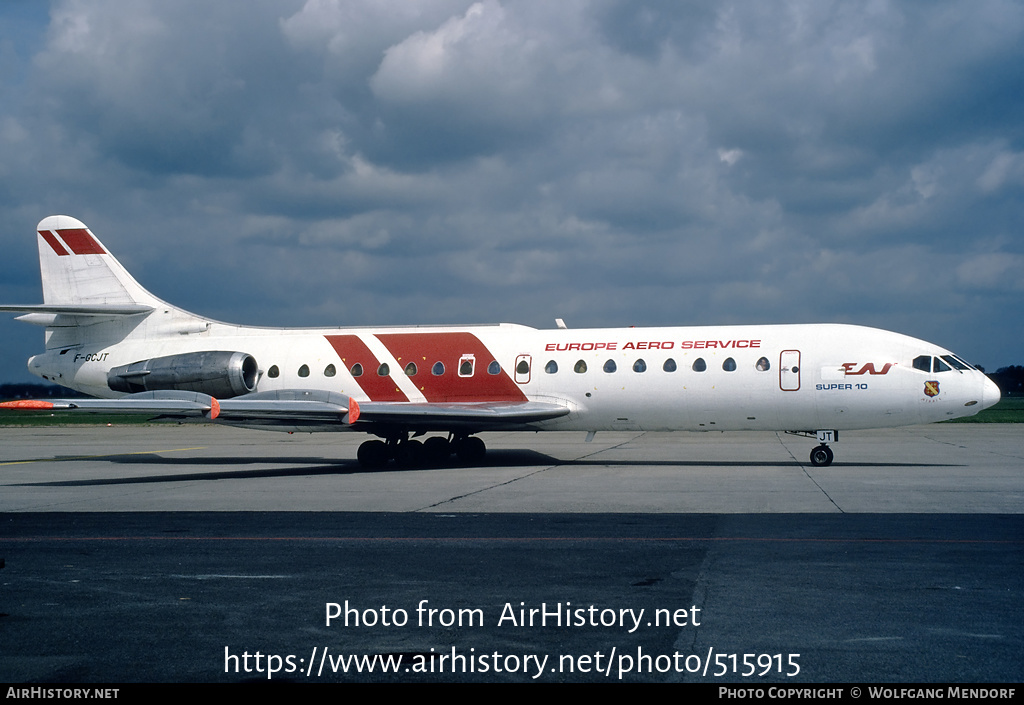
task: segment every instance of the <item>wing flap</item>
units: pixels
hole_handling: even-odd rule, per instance
[[[364,425],[381,424],[404,427],[413,430],[449,430],[472,429],[484,430],[491,427],[504,427],[529,424],[561,417],[570,414],[570,408],[552,403],[527,401],[523,402],[414,403],[390,402],[359,402],[357,417],[353,422],[357,428]]]
[[[227,423],[243,423],[252,422],[265,425],[307,423],[346,424],[351,411],[359,409],[357,403],[347,395],[321,390],[278,390],[269,392],[258,392],[220,401],[220,418]]]

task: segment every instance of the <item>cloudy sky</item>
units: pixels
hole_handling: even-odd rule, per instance
[[[40,303],[34,227],[41,218],[58,212],[81,218],[147,288],[168,301],[221,320],[268,325],[357,325],[512,321],[545,328],[560,316],[572,327],[842,321],[893,329],[944,345],[989,369],[1024,362],[1024,4],[1015,1],[941,2],[778,2],[362,0],[95,0],[42,2],[6,0],[0,8],[0,302]],[[0,322],[0,381],[31,381],[23,360],[41,348],[42,331],[4,317]]]

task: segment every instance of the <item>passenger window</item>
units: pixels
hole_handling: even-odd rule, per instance
[[[474,360],[466,358],[466,359],[461,360],[459,368],[459,377],[472,377],[474,370]]]
[[[280,373],[277,365],[272,365],[268,371],[268,378],[278,378]]]
[[[604,364],[603,368],[604,372],[609,373],[613,373],[617,370],[616,364],[613,359],[608,359]]]
[[[382,363],[379,367],[377,371],[378,376],[385,377],[390,375],[390,371],[388,363]]]
[[[936,357],[937,358],[933,358],[933,372],[937,373],[939,372],[950,371],[951,369],[948,365],[943,362],[940,358]]]
[[[544,371],[549,374],[553,374],[557,373],[558,369],[558,365],[554,360],[550,360],[545,366]]]
[[[440,376],[444,374],[445,370],[444,366],[442,362],[439,361],[434,363],[431,371],[434,376]]]
[[[917,356],[913,361],[913,368],[926,372],[931,372],[931,356]]]
[[[304,364],[298,369],[298,376],[304,378],[309,376],[310,372],[308,365]]]
[[[701,358],[697,358],[694,362],[692,366],[693,371],[698,372],[704,372],[707,368],[705,361]]]
[[[584,360],[580,359],[582,360],[578,360],[574,367],[574,371],[577,373],[587,373],[587,366]]]
[[[757,362],[755,366],[757,371],[766,371],[770,370],[770,364],[769,360],[765,357],[761,357]]]
[[[333,364],[329,364],[324,371],[324,376],[329,377],[334,377],[336,374],[336,369]]]
[[[633,367],[633,371],[639,373],[645,372],[647,368],[646,363],[643,359],[639,359],[634,362]]]
[[[728,357],[723,363],[723,370],[728,372],[735,371],[737,366],[735,361],[732,357]]]
[[[663,365],[663,370],[666,372],[673,372],[677,370],[676,362],[672,358],[668,358]]]
[[[409,362],[404,369],[404,373],[408,376],[414,376],[417,372],[417,365],[413,362]]]
[[[530,371],[530,366],[528,362],[524,359],[519,362],[516,367],[516,373],[520,375],[528,375]]]
[[[351,367],[350,372],[353,377],[358,377],[362,376],[363,372],[363,368],[360,363],[356,363]]]
[[[492,361],[489,365],[487,369],[488,374],[495,375],[500,374],[501,370],[500,364],[496,361]]]

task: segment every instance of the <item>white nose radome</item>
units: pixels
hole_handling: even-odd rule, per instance
[[[1001,395],[999,388],[991,379],[986,376],[984,379],[984,383],[981,407],[985,409],[989,408],[999,402]]]

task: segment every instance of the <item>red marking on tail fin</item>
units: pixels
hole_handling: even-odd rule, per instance
[[[95,254],[108,254],[89,232],[87,229],[68,229],[58,230],[57,232],[63,240],[66,245],[77,255]]]
[[[353,424],[357,421],[360,415],[360,409],[358,403],[354,398],[350,398],[349,403],[348,419],[347,424]]]
[[[41,230],[37,232],[50,246],[58,256],[66,256],[70,254],[60,243],[53,234],[53,233],[47,230]]]
[[[214,420],[219,416],[221,408],[219,402],[215,397],[211,397],[211,408],[209,414],[209,419]]]

